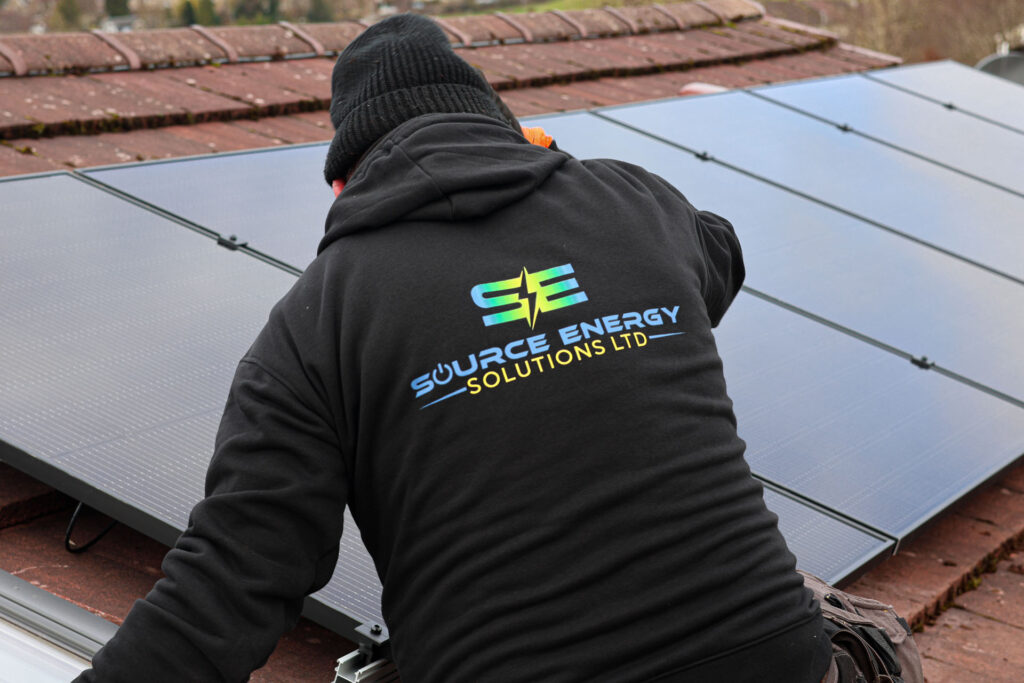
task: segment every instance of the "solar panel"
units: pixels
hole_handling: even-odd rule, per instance
[[[828,120],[837,125],[848,125],[857,131],[1015,191],[1024,194],[1024,136],[959,111],[937,107],[935,103],[858,75],[853,75],[760,88],[754,92],[772,100]]]
[[[833,584],[839,584],[873,560],[890,553],[894,545],[892,540],[850,524],[801,502],[767,484],[764,491],[766,506],[779,517],[779,528],[789,548],[797,558],[797,566]]]
[[[901,539],[1024,454],[1024,409],[933,372],[920,370],[903,359],[747,294],[740,294],[715,334],[741,433],[748,445],[747,460],[757,475],[893,537]]]
[[[1008,311],[1024,312],[1024,286],[945,254],[916,244],[865,222],[714,163],[704,162],[678,149],[589,114],[583,113],[530,120],[552,134],[561,148],[583,157],[609,157],[638,163],[668,180],[699,208],[717,212],[733,221],[743,247],[748,285],[792,305],[873,338],[916,357],[925,356],[942,367],[1017,398],[1024,399],[1024,363],[1020,363],[1020,339],[1024,337],[1024,315],[1007,315]]]
[[[981,116],[1024,133],[1024,88],[1012,82],[951,61],[941,61],[870,72],[870,78],[896,86],[943,104],[951,103],[960,110]]]
[[[85,172],[92,178],[214,231],[225,238],[235,235],[238,241],[298,269],[304,269],[315,256],[318,243],[323,235],[326,216],[334,197],[321,175],[327,144],[317,144],[105,168]]]
[[[240,253],[232,252],[177,224],[63,173],[47,177],[0,182],[4,218],[0,227],[0,353],[0,457],[15,466],[170,545],[185,527],[189,510],[202,496],[204,475],[235,366],[264,323],[271,307],[296,280],[292,275]],[[318,598],[327,605],[336,629],[379,620],[379,585],[350,517],[338,572]]]
[[[1024,230],[1020,230],[1020,218],[1024,213],[1024,198],[1007,192],[808,117],[739,91],[715,95],[672,100],[602,110],[600,114],[697,151],[707,151],[715,158],[928,243],[1024,281]]]

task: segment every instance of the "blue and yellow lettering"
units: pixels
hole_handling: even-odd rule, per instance
[[[531,355],[536,355],[548,351],[550,347],[547,342],[545,333],[528,337],[527,342]]]
[[[563,346],[567,346],[576,342],[581,339],[578,329],[578,326],[574,324],[566,327],[560,328],[558,332],[562,342]]]
[[[641,315],[636,312],[628,312],[621,316],[624,329],[628,330],[634,327],[642,328],[646,326],[641,321]]]
[[[524,339],[509,342],[504,348],[504,353],[506,358],[511,359],[520,359],[525,357],[528,355],[527,351],[516,352],[512,350],[516,345],[524,345],[527,341]]]
[[[580,323],[580,327],[582,334],[585,339],[589,339],[592,333],[595,336],[600,336],[604,334],[604,328],[602,327],[600,319],[595,319],[593,324],[584,322]]]
[[[601,319],[604,325],[606,331],[610,333],[620,331],[622,328],[618,314],[606,315]]]
[[[648,324],[653,326],[662,325],[664,322],[657,308],[652,309],[648,309],[643,312],[643,318]]]
[[[503,364],[505,361],[502,354],[502,349],[497,347],[490,347],[478,353],[480,368],[486,370],[489,365],[494,364]]]
[[[475,355],[471,354],[469,357],[470,365],[469,369],[463,370],[457,360],[452,362],[452,366],[456,375],[460,377],[465,377],[471,375],[477,371],[478,364],[477,363],[477,359]]]
[[[434,387],[434,385],[430,378],[429,372],[416,378],[411,383],[411,388],[417,392],[415,396],[417,398],[431,391]]]

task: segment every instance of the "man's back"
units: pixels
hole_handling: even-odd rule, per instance
[[[505,127],[477,115],[421,117],[401,127],[370,154],[333,209],[320,256],[275,316],[298,344],[293,355],[307,367],[341,379],[341,404],[329,408],[346,414],[348,500],[384,582],[384,608],[399,665],[411,681],[498,680],[644,680],[804,623],[820,629],[819,618],[745,463],[711,330],[735,294],[743,275],[738,246],[727,223],[709,214],[698,215],[663,182],[627,164],[579,161],[527,144]],[[273,366],[286,354],[276,345],[262,360],[276,374],[294,371]]]

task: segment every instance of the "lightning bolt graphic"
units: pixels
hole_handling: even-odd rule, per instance
[[[521,275],[520,286],[517,292],[519,299],[527,302],[529,316],[528,320],[531,328],[533,330],[538,311],[537,302],[537,293],[529,289],[528,284],[528,270],[524,267]]]

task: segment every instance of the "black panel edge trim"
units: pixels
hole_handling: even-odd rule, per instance
[[[118,627],[114,624],[5,571],[0,570],[0,616],[17,626],[65,650],[90,661],[96,653],[116,632]]]
[[[707,152],[693,149],[635,126],[619,121],[603,114],[601,110],[589,110],[588,113],[598,118],[672,147],[691,154],[704,161],[710,161],[723,167],[840,213],[925,247],[974,266],[1015,283],[1024,285],[1024,278],[1020,278],[964,256],[956,252],[937,245],[819,198],[734,165],[712,156]]]
[[[1024,198],[1024,193],[996,182],[969,172],[897,144],[875,136],[852,127],[848,124],[839,122],[780,101],[752,89],[743,89],[744,92],[762,101],[788,110],[824,124],[855,135],[867,140],[933,165],[1016,196]],[[771,91],[771,86],[757,89]]]

